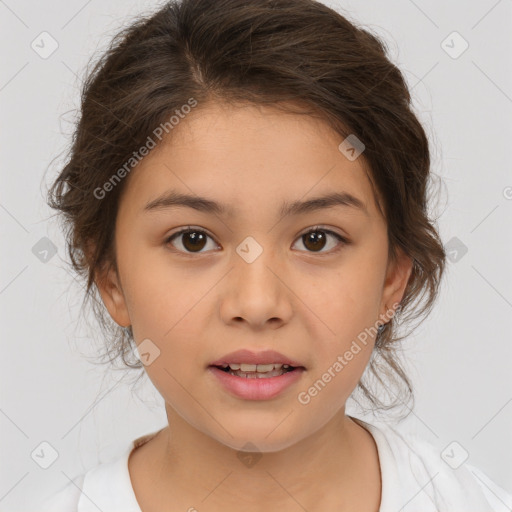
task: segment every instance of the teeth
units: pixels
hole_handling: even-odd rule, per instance
[[[275,370],[279,370],[284,366],[281,364],[247,364],[241,363],[243,364],[236,364],[234,363],[229,365],[230,369],[235,371],[240,370],[243,372],[257,372],[264,373],[269,372]]]
[[[246,377],[264,377],[262,376],[270,377],[280,375],[292,367],[287,364],[258,364],[232,363],[230,364],[225,364],[219,365],[224,369],[228,369],[233,374]]]
[[[262,379],[280,376],[286,371],[282,370],[275,370],[268,372],[250,372],[234,371],[230,370],[229,374],[230,373],[235,376],[250,379]]]

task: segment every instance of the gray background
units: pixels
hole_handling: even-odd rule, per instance
[[[26,2],[0,1],[1,52],[0,103],[2,116],[1,153],[0,224],[1,235],[0,302],[2,337],[0,420],[1,439],[0,510],[24,510],[98,462],[114,456],[134,438],[165,425],[163,402],[149,382],[134,397],[122,371],[106,373],[106,367],[90,365],[85,356],[93,356],[103,340],[91,337],[85,323],[78,320],[82,289],[68,272],[63,237],[41,195],[63,161],[52,161],[68,144],[79,99],[78,88],[88,57],[104,48],[108,40],[136,14],[154,9],[157,3],[127,0]],[[328,4],[382,36],[389,44],[391,58],[404,72],[414,96],[414,105],[432,141],[433,171],[444,180],[440,197],[433,210],[439,217],[441,235],[451,254],[439,303],[431,315],[403,347],[417,399],[416,409],[398,429],[415,432],[439,447],[440,452],[454,440],[469,453],[468,462],[481,468],[496,482],[512,493],[512,387],[511,383],[512,243],[512,177],[509,154],[512,137],[512,4],[511,0],[457,2],[406,0],[392,2],[347,0]],[[30,455],[46,440],[58,453],[58,459],[47,469],[42,469]],[[470,46],[455,59],[446,52],[444,40],[455,30]],[[43,59],[30,45],[39,41],[46,30],[59,45],[53,54]],[[454,52],[461,48],[461,39],[447,39]],[[49,246],[46,236],[56,248],[56,254],[41,252]]]

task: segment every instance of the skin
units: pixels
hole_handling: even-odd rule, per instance
[[[133,486],[142,511],[165,510],[233,511],[242,509],[252,512],[273,510],[302,511],[378,511],[381,495],[381,478],[377,448],[371,434],[345,414],[345,403],[359,381],[371,355],[375,339],[370,336],[366,345],[306,406],[298,402],[297,394],[310,388],[364,330],[384,319],[391,306],[400,302],[413,264],[403,253],[395,262],[388,260],[387,224],[377,207],[362,156],[351,162],[337,149],[343,138],[319,120],[252,105],[236,107],[213,103],[196,107],[128,176],[117,213],[115,243],[119,275],[110,269],[97,277],[98,288],[112,318],[121,326],[131,325],[137,345],[149,338],[161,353],[145,370],[165,401],[169,425],[150,441],[132,452],[128,465]],[[302,363],[306,370],[299,381],[271,400],[244,400],[228,394],[206,368],[211,362],[239,348],[276,350]],[[144,205],[169,189],[207,197],[233,208],[233,216],[225,217],[181,207],[143,213]],[[367,214],[353,207],[340,206],[283,218],[277,211],[283,201],[304,200],[334,191],[347,191],[365,202]],[[167,237],[188,226],[204,229],[211,238],[194,253],[184,234],[167,243]],[[348,245],[327,234],[325,247],[307,244],[302,236],[317,225],[347,237]],[[249,265],[235,250],[248,235],[254,238],[264,251]],[[262,457],[249,468],[236,456],[248,441],[256,445]]]

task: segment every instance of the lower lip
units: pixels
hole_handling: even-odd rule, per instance
[[[228,391],[237,397],[249,400],[265,400],[275,397],[301,378],[304,368],[296,368],[295,370],[287,372],[279,376],[264,378],[246,378],[237,376],[221,370],[214,366],[207,367]]]

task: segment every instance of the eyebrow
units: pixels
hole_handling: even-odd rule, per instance
[[[170,190],[155,199],[150,201],[145,205],[144,212],[146,212],[177,207],[188,207],[202,212],[215,214],[221,216],[234,216],[234,209],[210,199],[194,195],[185,194],[172,190]],[[359,210],[368,216],[369,214],[366,206],[363,201],[347,192],[333,192],[328,194],[303,201],[284,202],[281,207],[279,212],[280,216],[298,215],[312,212],[324,209],[329,209],[338,206],[350,207]]]

